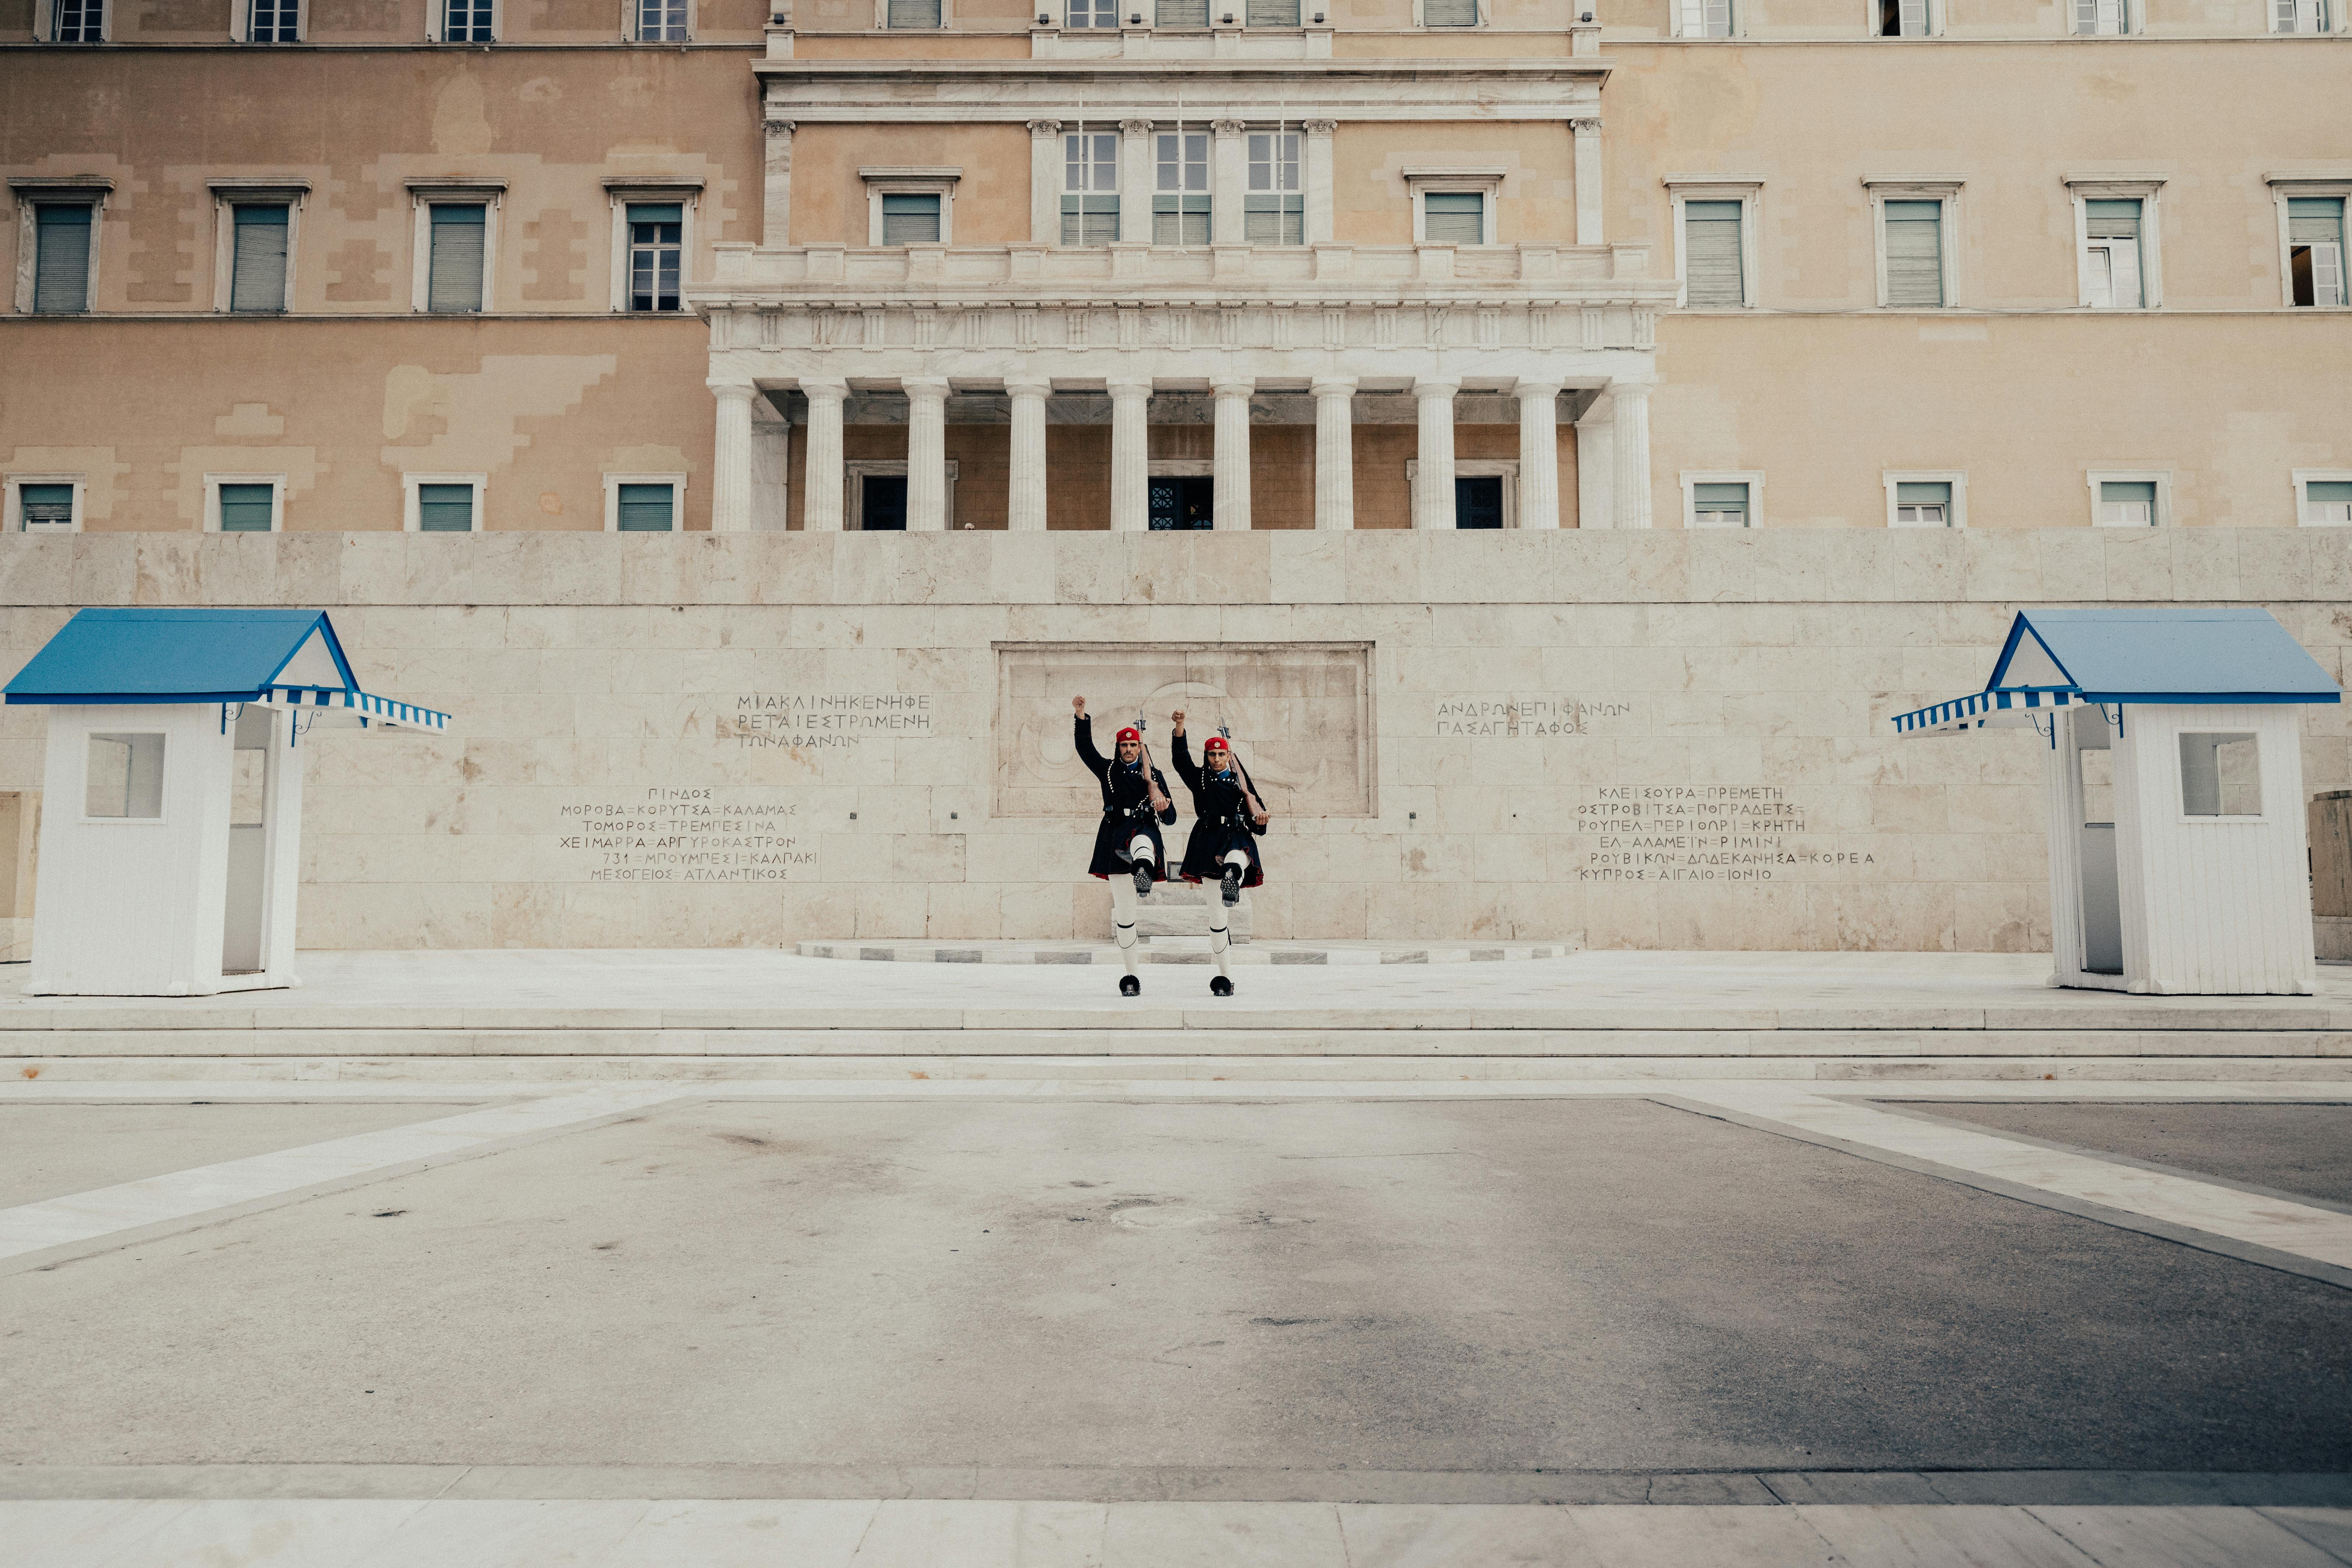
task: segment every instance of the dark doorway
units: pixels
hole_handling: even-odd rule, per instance
[[[1211,530],[1213,525],[1213,479],[1207,476],[1154,476],[1150,481],[1150,530],[1156,531]]]
[[[1457,477],[1455,480],[1456,524],[1458,529],[1501,529],[1503,525],[1503,480],[1501,477]]]
[[[908,480],[905,476],[866,475],[860,487],[862,496],[858,526],[863,531],[905,531],[907,524],[907,500]]]

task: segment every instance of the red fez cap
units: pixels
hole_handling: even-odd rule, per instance
[[[1119,729],[1115,738],[1115,743],[1121,743],[1132,740],[1139,742],[1141,739],[1140,731],[1132,726]]]
[[[1204,752],[1230,749],[1228,741],[1223,735],[1213,735],[1205,742],[1203,748]]]

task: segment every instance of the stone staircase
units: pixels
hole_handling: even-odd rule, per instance
[[[1155,937],[1208,937],[1210,909],[1222,898],[1218,887],[1208,883],[1195,885],[1181,882],[1159,884],[1151,894],[1139,904],[1138,934],[1147,940]],[[1236,944],[1249,942],[1253,931],[1252,903],[1247,891],[1229,912],[1228,933]],[[1112,935],[1107,923],[1103,934],[1107,940]]]

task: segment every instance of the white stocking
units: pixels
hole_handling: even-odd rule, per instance
[[[1228,931],[1228,913],[1221,900],[1213,898],[1208,902],[1210,948],[1220,975],[1230,978],[1228,953],[1230,943]]]
[[[1114,906],[1115,938],[1128,976],[1136,974],[1135,949],[1137,941],[1136,923],[1137,900],[1131,879],[1118,875],[1108,878]]]

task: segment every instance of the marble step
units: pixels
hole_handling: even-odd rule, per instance
[[[1270,941],[1234,948],[1229,962],[1236,965],[1352,965],[1524,961],[1565,956],[1576,949],[1562,943],[1454,943]],[[1119,953],[1114,942],[1073,941],[1063,942],[981,941],[961,942],[803,942],[794,949],[803,957],[856,961],[945,963],[1119,964]],[[1212,960],[1206,934],[1151,933],[1139,942],[1139,963],[1199,964]]]
[[[1219,889],[1208,884],[1196,885],[1180,882],[1160,884],[1138,906],[1138,931],[1141,937],[1207,937],[1210,909],[1223,897]],[[1252,939],[1254,921],[1250,895],[1244,890],[1238,903],[1228,910],[1228,932],[1236,944],[1247,944]]]

